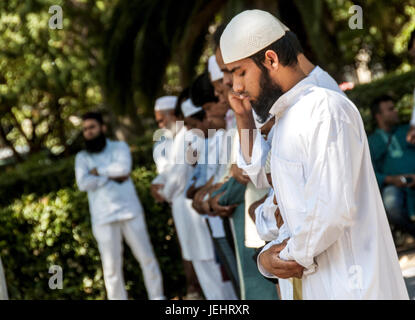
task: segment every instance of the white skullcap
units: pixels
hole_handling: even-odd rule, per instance
[[[175,109],[175,106],[177,101],[177,97],[175,96],[165,96],[158,98],[155,103],[155,108],[154,106],[155,111],[162,111]]]
[[[216,59],[215,55],[213,55],[209,58],[208,63],[208,69],[210,76],[212,82],[222,79],[224,75],[222,71],[221,71],[217,62]]]
[[[270,13],[262,10],[246,10],[234,17],[226,27],[220,39],[220,47],[223,59],[226,64],[241,60],[251,56],[283,37],[289,29]]]
[[[185,118],[195,114],[204,109],[201,107],[194,106],[194,105],[191,100],[192,99],[188,99],[181,104],[181,108],[183,115]]]
[[[254,110],[253,108],[252,111],[252,112],[255,123],[257,129],[260,129],[271,120],[274,116],[275,115],[269,114],[268,117],[265,122],[261,123],[259,120],[259,117]]]

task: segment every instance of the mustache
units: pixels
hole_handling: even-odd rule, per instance
[[[246,91],[241,92],[237,92],[232,89],[230,91],[233,95],[238,97],[242,99],[244,98],[248,98],[249,97],[249,93]]]

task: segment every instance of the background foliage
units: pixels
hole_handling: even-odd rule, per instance
[[[92,234],[86,194],[78,191],[73,185],[74,181],[68,178],[67,187],[42,195],[28,194],[14,200],[11,204],[0,209],[0,252],[3,262],[10,299],[102,299],[106,297],[98,249]],[[151,240],[163,274],[166,295],[170,298],[184,294],[184,278],[181,267],[181,258],[169,206],[155,204],[149,192],[149,187],[155,171],[137,167],[132,174],[138,193],[146,213],[146,220]],[[125,244],[125,259],[124,268],[126,284],[130,299],[146,299],[146,293],[139,265]],[[48,285],[50,275],[48,271],[51,265],[60,265],[63,269],[63,290],[51,290]],[[65,164],[68,172],[73,170],[73,162],[68,160]],[[46,189],[49,181],[40,179],[37,183]]]

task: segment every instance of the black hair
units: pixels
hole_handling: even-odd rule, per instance
[[[179,95],[175,105],[174,114],[177,118],[183,118],[183,114],[182,111],[181,106],[183,102],[190,98],[189,96],[190,94],[190,88],[188,87],[184,89],[183,89],[181,93]]]
[[[390,95],[386,95],[386,94],[376,98],[373,102],[371,106],[371,115],[373,120],[376,120],[376,115],[380,113],[381,112],[380,108],[380,104],[383,102],[390,101],[395,101]]]
[[[214,45],[214,49],[216,52],[216,50],[220,45],[220,39],[222,34],[226,27],[226,25],[227,24],[223,23],[222,24],[218,26],[212,36]]]
[[[213,86],[210,79],[209,73],[206,71],[198,76],[193,83],[190,88],[190,97],[192,101],[195,106],[202,106],[207,103],[212,102],[217,102],[218,98],[215,95]]]
[[[205,118],[206,114],[204,109],[202,109],[202,110],[190,116],[190,117],[199,121],[203,121]]]
[[[297,65],[298,61],[297,56],[304,52],[302,47],[297,37],[294,32],[290,31],[286,31],[285,35],[281,38],[260,51],[256,53],[250,57],[262,71],[264,68],[263,63],[265,59],[265,51],[271,50],[275,52],[278,56],[279,62],[284,66],[292,66]]]
[[[415,28],[411,33],[410,38],[408,44],[408,50],[409,52],[412,48],[414,44],[415,38]]]
[[[88,119],[93,119],[100,123],[100,125],[103,125],[104,123],[102,114],[99,112],[88,112],[82,115],[82,120],[84,121]]]

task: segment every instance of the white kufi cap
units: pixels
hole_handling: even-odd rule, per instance
[[[214,55],[213,55],[209,58],[208,63],[208,69],[210,76],[210,78],[212,82],[222,79],[223,77],[224,76],[222,71],[221,71]]]
[[[225,64],[231,63],[237,61],[247,58],[258,52],[284,36],[289,29],[270,13],[262,10],[246,10],[234,17],[226,27],[220,39],[220,47],[223,59]]]
[[[181,107],[183,115],[185,118],[195,114],[203,110],[203,109],[204,108],[195,106],[192,102],[191,99],[187,99],[182,103]]]
[[[154,106],[155,111],[160,111],[171,110],[175,109],[175,106],[177,101],[177,97],[175,96],[164,96],[159,98],[158,98],[155,103],[155,108]]]

